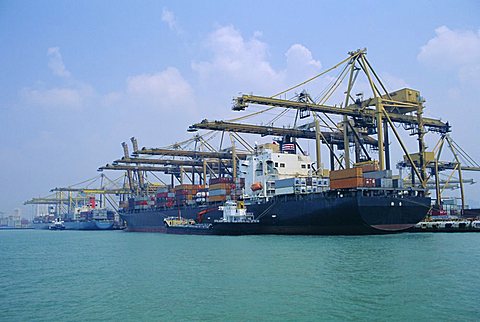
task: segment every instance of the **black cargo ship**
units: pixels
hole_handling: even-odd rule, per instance
[[[202,207],[186,207],[175,209],[151,209],[138,211],[132,210],[125,210],[120,213],[121,218],[127,222],[128,231],[166,232],[164,218],[181,214],[182,217],[213,224],[212,234],[236,235],[251,234],[305,234],[310,235],[333,234],[377,234],[401,232],[409,229],[424,218],[429,210],[431,201],[429,197],[424,196],[422,191],[385,190],[376,188],[363,188],[359,189],[332,190],[318,193],[274,196],[267,201],[255,203],[246,201],[247,211],[253,213],[254,218],[259,221],[258,225],[247,224],[243,225],[222,223],[214,223],[222,217],[222,211],[218,210],[218,206]]]
[[[277,107],[283,110],[263,125],[239,123],[235,121],[210,121],[206,119],[189,127],[189,131],[210,130],[222,132],[220,147],[223,142],[223,133],[242,133],[276,137],[275,142],[251,146],[243,138],[231,137],[232,146],[217,152],[211,147],[198,150],[197,137],[188,143],[195,142],[195,151],[174,151],[162,149],[143,149],[135,154],[174,156],[192,158],[182,164],[192,166],[189,179],[193,185],[196,173],[204,184],[210,179],[204,205],[196,204],[187,188],[183,194],[173,189],[174,179],[164,200],[170,207],[154,207],[139,211],[125,209],[121,214],[131,231],[162,231],[164,217],[179,215],[196,220],[201,213],[208,211],[208,216],[202,218],[210,221],[214,232],[224,234],[377,234],[406,231],[426,217],[431,206],[428,183],[435,178],[436,196],[441,194],[439,173],[452,165],[438,161],[440,152],[428,151],[423,137],[429,132],[441,134],[443,141],[451,130],[448,122],[424,117],[425,100],[416,89],[404,88],[389,93],[366,58],[366,49],[351,51],[345,60],[326,71],[274,96],[242,95],[234,99],[232,110],[243,111],[251,105],[261,105],[264,109],[241,118],[255,116]],[[215,209],[220,202],[243,199],[248,210],[259,224],[233,224],[214,220],[222,218],[222,212]],[[340,65],[344,68],[325,90],[322,97],[314,98],[304,90],[295,94],[291,92]],[[397,163],[398,174],[392,174],[389,133],[393,133],[402,148],[403,160]],[[403,128],[412,136],[416,136],[419,152],[409,153],[397,128]],[[363,71],[369,81],[372,97],[365,99],[356,81],[358,74]],[[299,144],[298,139],[315,139],[316,161],[312,161]],[[345,99],[339,105],[326,103],[338,89],[345,89]],[[227,169],[235,187],[211,180],[224,177]],[[322,143],[327,147],[330,155],[329,170],[324,166]],[[281,117],[294,119],[293,126],[275,126]],[[207,163],[212,157],[219,160],[207,175]],[[235,140],[246,148],[246,152],[237,151]],[[179,170],[177,180],[183,184],[183,173]],[[378,161],[372,158],[371,152],[378,153]],[[346,86],[339,86],[348,78]],[[244,181],[238,186],[237,179]]]

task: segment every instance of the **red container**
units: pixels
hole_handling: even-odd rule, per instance
[[[366,187],[375,187],[375,179],[373,178],[364,178],[363,181],[363,185]]]
[[[216,178],[210,179],[209,183],[210,185],[214,184],[225,183],[233,183],[233,179],[231,178],[226,177],[222,177],[220,178]]]

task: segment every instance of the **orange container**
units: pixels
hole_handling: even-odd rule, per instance
[[[175,186],[174,190],[197,190],[205,188],[205,186],[203,185],[184,184],[183,184],[182,184]]]
[[[208,199],[209,202],[217,202],[226,201],[226,195],[220,195],[218,196],[209,196]]]
[[[222,190],[231,189],[233,185],[234,188],[235,186],[235,184],[229,183],[218,183],[216,184],[212,184],[209,186],[209,190],[219,190],[224,189]]]
[[[367,161],[356,163],[355,162],[354,167],[361,168],[363,172],[364,173],[368,172],[379,171],[379,164],[378,160],[370,160],[372,161]]]
[[[347,169],[331,171],[330,172],[330,180],[344,179],[351,178],[360,178],[364,175],[363,174],[362,168],[351,168]]]
[[[330,180],[330,188],[333,189],[339,189],[354,188],[363,186],[364,179],[360,177],[361,178],[349,178],[333,180]]]

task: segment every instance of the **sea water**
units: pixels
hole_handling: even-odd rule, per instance
[[[131,233],[120,231],[12,231],[0,231],[0,321],[285,321],[480,321],[480,233],[411,233],[377,236],[194,236],[151,233]]]

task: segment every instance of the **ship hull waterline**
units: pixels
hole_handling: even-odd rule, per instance
[[[349,196],[341,196],[331,193],[323,194],[293,195],[277,196],[267,202],[247,205],[247,211],[253,213],[254,217],[260,221],[256,224],[239,224],[217,223],[213,222],[222,218],[222,212],[214,207],[190,207],[175,209],[147,209],[140,211],[125,211],[120,213],[121,218],[127,223],[127,231],[173,233],[172,229],[166,228],[163,219],[172,216],[181,216],[188,219],[198,219],[199,213],[208,211],[208,215],[203,216],[203,222],[212,223],[212,228],[207,232],[193,231],[193,229],[178,229],[181,233],[231,235],[264,234],[307,235],[352,235],[397,233],[408,230],[425,217],[430,206],[430,198],[415,196],[364,196],[360,193],[354,193]]]

